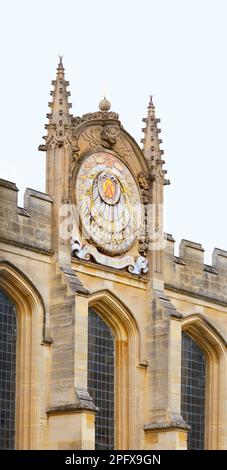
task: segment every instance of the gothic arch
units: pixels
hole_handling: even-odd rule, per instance
[[[40,379],[39,375],[40,353],[40,345],[43,339],[45,312],[44,305],[41,297],[37,290],[23,273],[10,263],[6,261],[0,261],[0,288],[2,288],[12,301],[16,309],[17,317],[17,359],[16,382],[16,449],[36,449],[39,441],[38,434],[40,414]]]
[[[135,397],[137,367],[139,364],[139,357],[140,343],[138,326],[133,316],[126,306],[114,295],[108,291],[100,291],[90,295],[89,302],[89,307],[93,307],[95,311],[99,314],[112,330],[115,340],[115,371],[116,375],[115,410],[115,421],[116,425],[115,436],[115,448],[120,449],[135,448],[136,436],[136,395]]]
[[[90,295],[89,298],[89,306],[93,306],[104,319],[109,325],[112,329],[116,339],[124,340],[130,336],[134,337],[136,342],[138,356],[139,356],[140,344],[139,329],[136,321],[133,315],[122,301],[116,296],[111,292],[107,290],[102,290]],[[116,315],[111,315],[112,312]]]
[[[227,403],[225,403],[226,377],[226,343],[219,332],[201,315],[195,314],[183,319],[182,330],[188,333],[192,338],[205,353],[206,361],[206,419],[205,442],[205,448],[215,450],[224,448],[224,437],[223,430],[226,419],[225,415]]]

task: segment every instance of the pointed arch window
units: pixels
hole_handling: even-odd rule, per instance
[[[88,319],[88,390],[96,405],[99,409],[96,415],[95,432],[95,449],[110,450],[114,448],[114,338],[110,328],[96,312],[93,308],[89,308]]]
[[[17,326],[16,311],[14,306],[4,291],[0,290],[0,449],[14,449],[15,445],[15,415],[16,393],[16,346]]]
[[[182,415],[188,425],[190,425],[190,429],[188,435],[188,449],[193,450],[204,450],[205,428],[205,396],[206,374],[206,359],[203,351],[187,333],[183,331],[182,334],[182,359],[181,366],[182,370],[181,375],[181,409]]]

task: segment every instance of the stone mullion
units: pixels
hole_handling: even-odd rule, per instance
[[[41,410],[40,403],[40,380],[41,376],[40,371],[41,360],[40,353],[40,345],[42,341],[42,337],[40,333],[40,339],[37,343],[37,332],[42,332],[42,324],[40,324],[35,305],[34,305],[32,317],[31,322],[31,365],[32,363],[31,372],[31,394],[32,398],[31,407],[31,413],[30,434],[31,432],[30,448],[35,449],[39,449],[40,435],[40,424],[39,422]]]
[[[75,312],[74,335],[74,385],[75,389],[87,390],[87,372],[88,350],[88,302],[86,298],[81,296],[76,296]]]

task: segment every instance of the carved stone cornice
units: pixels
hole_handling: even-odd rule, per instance
[[[82,116],[81,121],[82,122],[94,120],[103,120],[107,119],[112,120],[119,120],[119,115],[116,113],[112,111],[109,112],[105,111],[98,111],[91,113],[87,113]]]

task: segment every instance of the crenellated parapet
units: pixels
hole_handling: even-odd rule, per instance
[[[15,183],[0,179],[0,241],[12,245],[41,252],[50,253],[52,248],[51,245],[51,230],[52,208],[52,199],[47,195],[41,192],[30,189],[26,189],[24,197],[24,207],[22,208],[17,205],[18,190]]]
[[[215,248],[213,252],[212,265],[204,264],[204,250],[201,244],[183,239],[180,244],[179,251],[179,256],[175,256],[175,241],[171,235],[166,233],[167,243],[164,255],[164,280],[166,288],[187,294],[193,296],[205,298],[215,302],[227,304],[227,251],[221,249]]]

